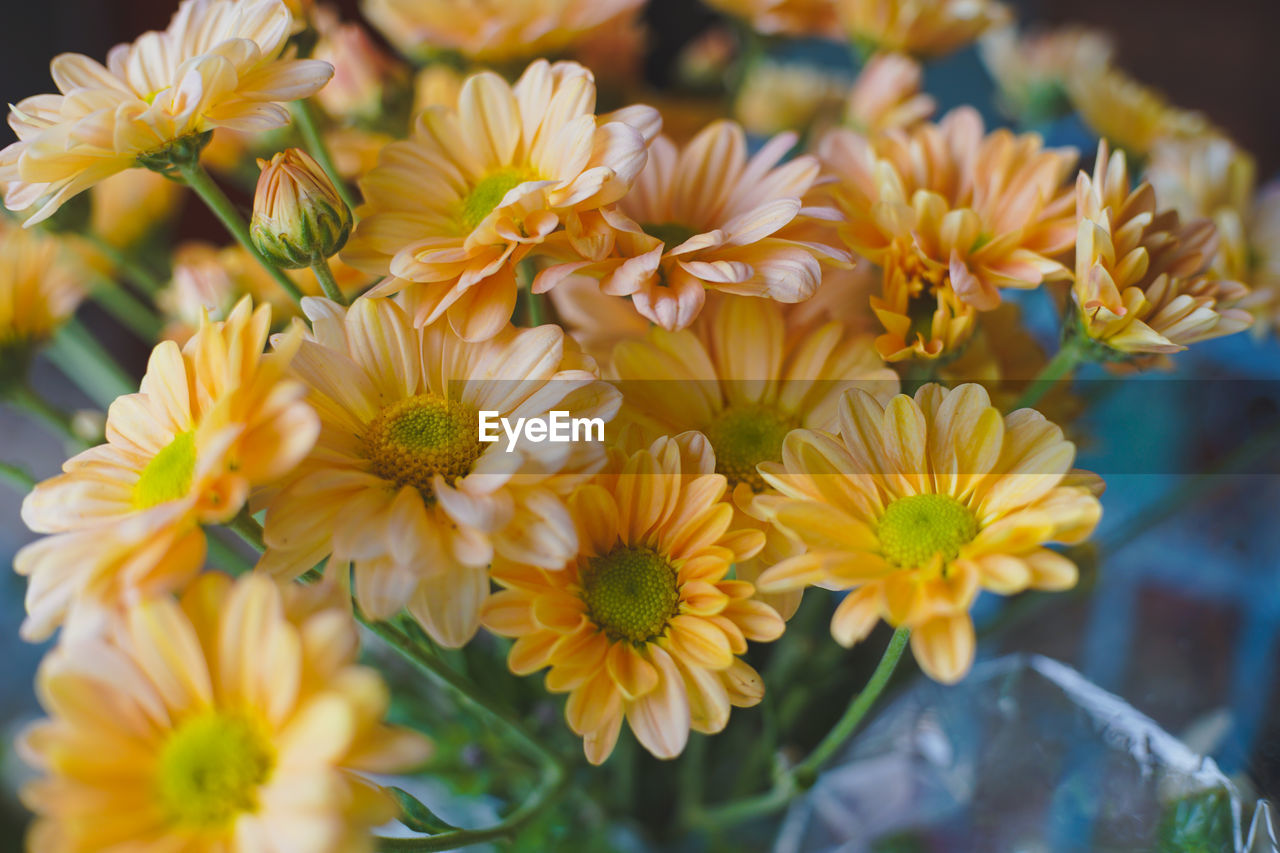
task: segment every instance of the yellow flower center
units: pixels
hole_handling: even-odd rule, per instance
[[[132,498],[133,506],[137,509],[146,509],[183,497],[190,491],[196,464],[196,452],[194,432],[188,431],[178,435],[147,464],[133,489]]]
[[[914,568],[924,565],[937,554],[941,554],[945,562],[957,557],[961,547],[971,541],[977,533],[977,520],[969,509],[952,497],[939,494],[918,494],[897,499],[887,507],[878,524],[877,533],[884,556],[902,568]]]
[[[432,394],[425,394],[405,399],[383,409],[371,423],[364,437],[364,456],[370,461],[373,474],[401,486],[414,486],[429,507],[435,504],[433,478],[439,473],[450,485],[469,472],[484,448],[479,441],[477,412],[464,404]]]
[[[699,232],[693,228],[679,223],[667,222],[669,223],[649,224],[642,225],[642,229],[645,233],[662,241],[668,250],[678,246]]]
[[[537,179],[527,171],[512,169],[504,169],[488,175],[479,181],[462,201],[460,205],[459,217],[467,233],[475,229],[499,204],[509,191],[524,182]]]
[[[755,493],[764,491],[766,484],[755,468],[760,462],[780,460],[783,442],[787,434],[797,426],[794,419],[770,406],[759,404],[751,404],[725,409],[704,431],[715,452],[717,471],[725,476],[732,486],[740,482],[747,483]]]
[[[264,734],[249,720],[237,715],[210,712],[193,718],[178,726],[160,752],[157,768],[157,792],[165,810],[176,823],[192,827],[209,828],[225,826],[239,814],[257,808],[257,790],[267,778],[274,764],[274,752]]]
[[[661,555],[647,547],[619,545],[608,554],[591,558],[582,574],[583,596],[590,619],[612,640],[643,644],[660,636],[678,609],[679,593],[676,569]]]

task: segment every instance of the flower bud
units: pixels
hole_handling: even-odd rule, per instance
[[[262,170],[257,185],[250,231],[254,244],[270,261],[284,268],[301,268],[337,253],[347,241],[352,227],[352,212],[342,200],[330,179],[309,155],[296,147],[274,154],[269,163],[259,158],[258,163]]]

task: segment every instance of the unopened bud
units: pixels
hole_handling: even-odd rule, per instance
[[[352,229],[352,215],[331,181],[314,159],[300,149],[290,148],[273,155],[270,162],[258,160],[261,171],[257,185],[250,231],[255,246],[272,262],[284,268],[302,268],[335,254],[345,245]]]

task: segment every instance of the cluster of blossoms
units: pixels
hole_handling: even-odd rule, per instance
[[[371,775],[418,771],[432,752],[424,735],[386,723],[390,697],[380,672],[357,664],[359,618],[429,669],[474,640],[501,646],[512,674],[541,673],[592,765],[613,753],[624,723],[650,754],[675,759],[695,732],[715,734],[770,688],[755,667],[809,592],[831,603],[831,637],[852,647],[883,622],[906,633],[921,670],[942,683],[962,679],[974,662],[976,596],[1072,588],[1078,568],[1061,547],[1085,542],[1101,518],[1101,481],[1074,468],[1075,445],[1033,405],[1048,386],[1028,381],[1046,359],[1019,324],[1009,292],[1059,288],[1064,341],[1055,374],[1087,359],[1142,368],[1197,342],[1277,320],[1266,293],[1280,285],[1280,205],[1274,192],[1255,196],[1251,163],[1225,136],[1115,75],[1105,42],[1077,31],[1025,38],[1000,30],[1009,12],[991,0],[717,0],[711,4],[764,34],[849,39],[867,58],[852,85],[803,74],[770,90],[771,66],[742,53],[734,104],[767,139],[731,119],[692,122],[675,107],[598,108],[597,76],[583,63],[539,54],[627,56],[638,0],[529,3],[367,0],[366,15],[420,70],[382,53],[368,33],[325,9],[279,0],[185,0],[168,28],[112,50],[105,65],[75,54],[53,60],[57,94],[32,96],[10,111],[18,140],[0,152],[6,206],[27,218],[0,230],[0,399],[35,408],[25,368],[100,277],[127,279],[104,304],[151,320],[156,343],[136,393],[113,394],[100,437],[26,495],[21,517],[40,538],[14,560],[27,582],[25,639],[58,638],[37,683],[48,717],[23,734],[22,751],[42,775],[27,788],[34,850],[360,851],[374,848],[372,829],[397,817],[426,826]],[[1103,136],[1092,171],[1033,132],[989,128],[966,106],[935,120],[918,60],[949,53],[986,33],[985,52],[1010,109],[1029,115],[1069,101]],[[185,243],[167,256],[168,282],[139,263],[188,190],[210,205],[238,244]],[[482,440],[481,416],[544,421],[555,411],[604,425],[605,441]],[[204,166],[233,184],[260,153],[252,222],[245,222]],[[240,532],[256,551],[239,579],[206,567],[245,560],[219,538],[221,526]],[[85,190],[95,206],[86,238],[58,224]],[[779,119],[771,100],[791,86],[818,96]],[[312,155],[281,141],[292,114]],[[968,379],[1024,381],[1021,404],[1001,387]],[[432,848],[473,837],[447,826]],[[1149,163],[1136,188],[1125,156]]]

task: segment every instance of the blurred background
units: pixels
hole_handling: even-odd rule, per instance
[[[1198,347],[1178,360],[1178,373],[1147,378],[1112,394],[1110,382],[1084,383],[1105,399],[1090,416],[1095,443],[1082,448],[1080,465],[1104,474],[1109,484],[1099,558],[1079,592],[1042,602],[986,602],[980,615],[989,625],[980,656],[1016,650],[1043,653],[1077,668],[1092,681],[1124,698],[1199,752],[1209,754],[1246,789],[1273,798],[1280,795],[1280,529],[1276,524],[1280,477],[1274,457],[1251,459],[1234,474],[1193,481],[1204,494],[1193,506],[1175,506],[1193,471],[1211,467],[1256,430],[1277,421],[1280,347],[1238,336]],[[1200,110],[1257,158],[1261,182],[1280,172],[1280,110],[1274,109],[1273,84],[1280,79],[1280,4],[1270,0],[1040,0],[1015,4],[1023,21],[1091,24],[1113,34],[1118,64],[1183,107]],[[75,50],[100,59],[112,45],[164,25],[177,4],[168,0],[46,0],[40,3],[6,4],[6,26],[0,30],[0,94],[8,104],[51,87],[46,63],[56,53]],[[22,772],[9,747],[14,731],[37,711],[30,685],[42,649],[17,640],[24,583],[10,571],[0,572],[0,761],[6,782],[0,795],[0,851],[20,849],[22,811],[10,794]],[[652,0],[646,12],[652,45],[645,64],[651,84],[662,86],[678,49],[716,18],[691,0]],[[59,442],[11,411],[0,408],[0,455],[22,462],[40,478],[54,474],[65,453]],[[991,89],[973,49],[932,68],[925,82],[945,109]],[[0,486],[0,567],[31,537],[19,520],[20,496]],[[147,354],[90,305],[81,316],[138,375]],[[69,410],[90,405],[42,362],[33,381]],[[189,204],[178,227],[179,235],[223,238],[203,211]],[[356,1],[335,3],[348,18],[357,15]],[[1130,429],[1140,411],[1143,434]]]

